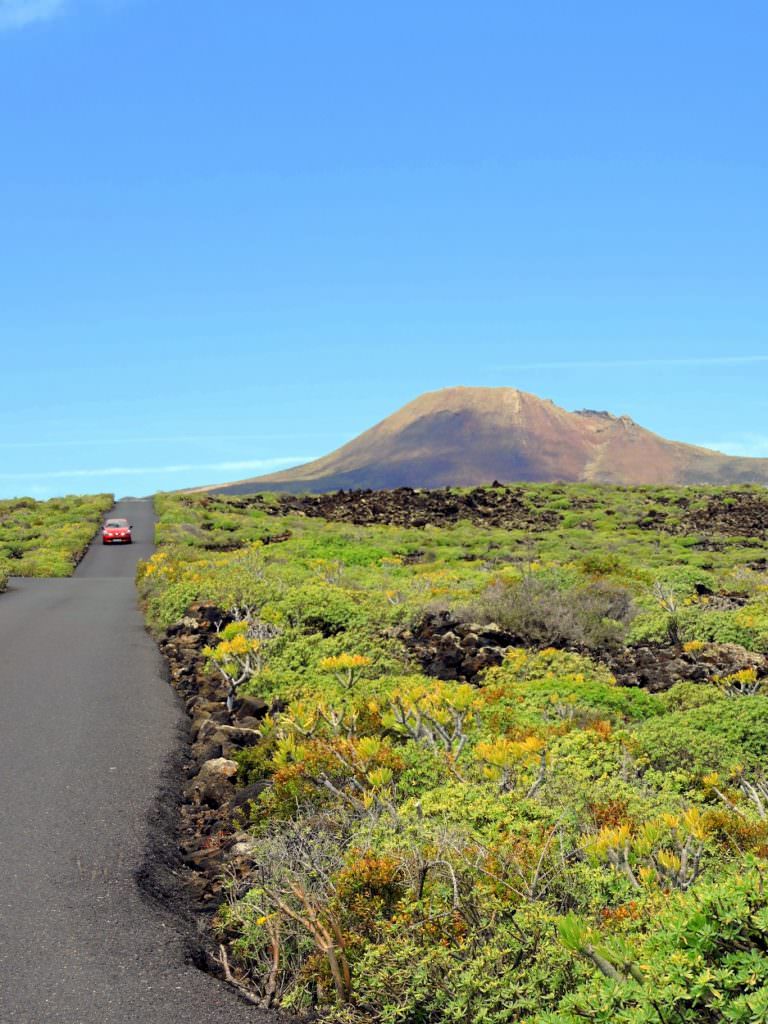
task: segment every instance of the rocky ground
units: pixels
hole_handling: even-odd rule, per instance
[[[160,638],[160,648],[167,662],[170,683],[184,700],[190,728],[180,765],[173,766],[182,773],[183,783],[176,795],[181,801],[175,857],[168,849],[150,851],[148,859],[154,862],[148,884],[156,896],[164,897],[162,873],[156,863],[163,860],[176,881],[167,885],[169,898],[178,905],[178,881],[184,890],[184,910],[197,919],[200,944],[192,953],[198,965],[220,975],[222,971],[220,952],[211,939],[210,920],[222,901],[225,875],[246,881],[256,870],[250,851],[250,838],[243,829],[244,807],[259,794],[263,785],[236,787],[237,764],[232,753],[259,741],[259,724],[270,709],[265,702],[248,696],[238,700],[231,714],[226,707],[226,688],[204,668],[203,648],[215,638],[217,626],[227,624],[227,616],[211,605],[198,605]],[[237,977],[227,979],[237,987]]]
[[[624,648],[617,652],[604,652],[599,657],[610,669],[619,684],[625,686],[639,686],[652,692],[663,692],[679,681],[705,682],[726,677],[746,669],[755,669],[759,679],[768,676],[768,658],[735,644],[705,644],[689,651],[679,645],[646,645]],[[438,678],[476,683],[484,669],[502,663],[505,648],[522,645],[519,638],[495,625],[461,622],[445,611],[426,615],[419,624],[400,635],[404,643],[425,674]]]
[[[683,535],[703,535],[706,539],[700,547],[716,549],[720,546],[710,538],[714,535],[765,540],[768,536],[768,500],[759,492],[729,490],[727,496],[711,496],[703,507],[691,507],[691,500],[684,494],[674,499],[661,495],[655,498],[656,503],[666,507],[650,509],[634,524],[642,528],[660,530]]]
[[[417,490],[405,487],[387,491],[361,490],[302,496],[281,495],[277,505],[265,505],[265,511],[280,515],[291,513],[338,522],[347,522],[359,525],[384,524],[407,527],[444,526],[467,520],[473,524],[512,529],[546,530],[557,526],[561,520],[560,513],[550,510],[531,507],[524,488],[499,486],[494,489],[479,488],[463,493],[457,493],[447,490]],[[261,495],[232,500],[239,507],[263,503]]]
[[[683,518],[684,531],[688,533],[716,533],[731,537],[736,536],[765,539],[768,535],[768,502],[763,493],[748,491],[741,492],[729,491],[727,498],[711,498],[704,509],[691,510]]]
[[[460,494],[449,490],[419,490],[406,487],[389,490],[360,490],[311,495],[280,495],[272,503],[259,494],[228,499],[234,507],[246,508],[256,505],[273,515],[291,513],[359,525],[386,524],[410,527],[443,526],[466,520],[472,524],[512,529],[546,530],[558,526],[563,516],[551,509],[538,509],[532,504],[530,491],[523,487],[494,485],[491,489],[479,487]],[[768,501],[760,492],[730,490],[726,497],[712,495],[704,507],[691,507],[691,499],[684,494],[673,497],[661,493],[652,497],[654,505],[629,525],[679,534],[768,539]],[[587,493],[581,497],[569,495],[570,511],[597,507],[597,501]],[[553,497],[559,492],[554,487],[550,492]]]

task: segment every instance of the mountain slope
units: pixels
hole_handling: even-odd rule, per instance
[[[200,488],[225,493],[244,493],[261,490],[318,492],[343,488],[365,488],[470,486],[498,481],[589,481],[621,484],[768,483],[768,459],[739,458],[665,439],[637,425],[629,417],[591,411],[568,412],[548,400],[511,388],[455,387],[424,394],[329,455],[299,467],[258,478]]]

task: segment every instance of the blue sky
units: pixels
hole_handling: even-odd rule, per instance
[[[0,0],[0,496],[106,490],[128,495],[247,476],[323,454],[425,390],[456,384],[518,386],[571,408],[592,407],[627,414],[665,436],[768,457],[768,67],[764,57],[768,9],[762,0],[726,4],[525,0],[367,4],[357,0],[197,3],[186,0]]]

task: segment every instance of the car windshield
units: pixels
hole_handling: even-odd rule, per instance
[[[128,526],[127,520],[110,520],[105,523],[105,528],[124,528]]]

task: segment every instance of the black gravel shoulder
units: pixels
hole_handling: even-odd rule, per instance
[[[123,548],[103,547],[97,539],[72,580],[13,580],[0,605],[0,1021],[20,1024],[235,1024],[277,1019],[240,1001],[231,989],[193,967],[184,922],[145,897],[136,879],[147,874],[146,852],[163,843],[154,832],[164,773],[178,751],[183,720],[178,701],[165,681],[158,651],[143,627],[132,580],[137,559],[151,553],[154,519],[150,502],[131,502],[114,509],[134,524],[137,543]]]

